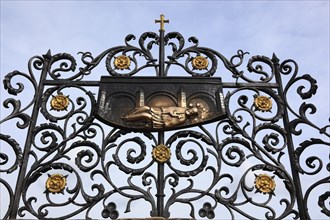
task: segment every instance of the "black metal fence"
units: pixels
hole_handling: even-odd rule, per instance
[[[150,216],[215,219],[297,219],[330,218],[329,202],[330,197],[329,125],[319,127],[308,118],[316,112],[316,107],[306,101],[316,93],[317,88],[316,81],[309,75],[298,75],[298,66],[292,59],[281,61],[276,57],[254,56],[247,59],[248,53],[241,50],[229,59],[213,49],[199,46],[198,38],[190,37],[188,45],[180,33],[174,32],[166,33],[161,26],[160,34],[149,32],[142,34],[136,44],[134,35],[128,35],[125,39],[125,45],[111,48],[94,57],[90,52],[81,53],[81,60],[77,61],[73,56],[65,53],[52,55],[49,50],[45,55],[32,57],[29,61],[27,72],[14,71],[6,75],[3,82],[9,96],[2,105],[12,111],[1,120],[1,150],[0,157],[2,218],[37,218],[41,219],[94,218],[106,218],[145,217]],[[164,122],[161,127],[133,128],[111,126],[99,118],[100,76],[106,73],[112,77],[128,80],[139,76],[159,78],[159,82],[167,85],[169,77],[181,75],[175,79],[183,84],[188,77],[201,81],[216,77],[222,77],[218,84],[221,89],[218,99],[224,110],[224,115],[211,123],[195,118],[191,125],[178,129],[174,126],[167,129]],[[147,78],[141,77],[141,84]]]

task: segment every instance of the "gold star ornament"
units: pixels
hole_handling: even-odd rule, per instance
[[[52,97],[51,102],[50,100],[51,109],[54,110],[58,111],[67,110],[68,104],[69,106],[69,99],[68,97],[70,96],[66,96],[61,93],[60,93],[57,95]]]
[[[115,68],[120,70],[129,69],[131,62],[129,57],[124,55],[119,55],[121,56],[115,57],[114,64]]]
[[[67,176],[63,176],[62,174],[57,174],[49,175],[48,173],[48,178],[46,182],[46,190],[49,192],[54,193],[52,194],[59,193],[63,193],[63,191],[65,188],[67,182],[66,179]]]
[[[272,176],[272,177],[266,174],[260,174],[258,175],[254,175],[256,176],[255,181],[255,186],[257,190],[257,192],[261,192],[265,194],[273,194],[274,191],[276,186],[274,178],[274,176]]]
[[[208,62],[207,57],[199,56],[197,56],[193,58],[192,61],[192,65],[193,69],[202,70],[206,69],[204,70],[206,70],[208,66]]]
[[[153,159],[160,163],[164,163],[168,161],[170,159],[171,155],[170,148],[169,148],[162,144],[160,144],[153,148],[152,153]]]
[[[270,97],[262,96],[256,96],[254,100],[254,104],[257,110],[265,112],[266,111],[270,111],[272,107],[272,102]]]

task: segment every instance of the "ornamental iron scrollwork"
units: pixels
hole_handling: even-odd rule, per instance
[[[2,200],[3,219],[26,218],[50,219],[87,218],[101,218],[114,219],[130,217],[171,217],[205,219],[223,218],[230,219],[312,219],[316,216],[330,217],[328,202],[330,198],[329,125],[318,127],[308,116],[316,113],[316,106],[307,102],[317,91],[316,81],[309,75],[298,75],[298,64],[290,59],[281,62],[277,57],[255,56],[247,59],[248,53],[240,50],[229,59],[216,50],[200,46],[197,37],[190,37],[187,41],[193,45],[187,47],[184,37],[178,32],[165,33],[163,24],[169,22],[161,15],[159,34],[152,32],[143,33],[134,45],[135,35],[128,35],[123,46],[111,47],[95,57],[89,52],[80,52],[82,58],[77,62],[71,54],[61,53],[53,55],[48,51],[45,55],[32,57],[28,64],[28,73],[17,71],[10,72],[3,79],[4,88],[8,93],[8,97],[3,103],[4,108],[0,138],[1,143],[0,164]],[[105,62],[106,81],[113,82],[131,80],[133,89],[140,84],[136,91],[122,92],[112,84],[107,91],[99,88],[108,86],[93,69]],[[196,87],[185,87],[185,81],[195,85],[206,82],[205,93]],[[171,67],[180,68],[188,77],[175,77]],[[34,94],[23,99],[15,98],[27,92],[26,85]],[[143,80],[153,82],[156,92],[148,91],[148,84],[144,85]],[[164,113],[180,119],[179,124],[164,126],[176,121]],[[152,77],[141,75],[144,70],[155,73]],[[117,99],[122,100],[114,106],[107,105]],[[16,122],[16,129],[9,125]],[[169,82],[180,86],[170,86]],[[153,56],[158,47],[159,53]],[[297,99],[303,103],[297,105]]]

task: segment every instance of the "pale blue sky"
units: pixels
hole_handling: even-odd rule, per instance
[[[79,59],[77,53],[89,51],[95,56],[111,47],[124,44],[125,35],[133,34],[138,37],[144,32],[149,31],[158,32],[159,25],[154,23],[154,19],[159,19],[159,14],[164,14],[171,22],[165,25],[166,32],[178,31],[187,39],[191,36],[197,37],[201,46],[208,47],[218,51],[229,58],[240,49],[250,53],[249,57],[255,55],[263,55],[271,57],[274,52],[281,61],[288,59],[293,59],[298,63],[300,75],[311,74],[318,82],[318,94],[310,100],[319,108],[314,118],[317,125],[323,126],[328,123],[329,113],[330,93],[329,86],[330,82],[329,63],[330,57],[329,16],[329,1],[170,1],[55,1],[29,1],[1,0],[1,37],[0,48],[1,52],[0,69],[1,80],[8,73],[16,69],[27,73],[27,63],[30,57],[44,54],[51,48],[52,54],[61,53],[69,53]],[[1,103],[8,97],[1,86]],[[222,76],[220,72],[215,76]]]
[[[15,69],[24,70],[26,61],[32,56],[44,54],[50,48],[54,54],[64,52],[74,55],[80,51],[89,51],[95,55],[110,47],[123,44],[125,35],[133,33],[137,36],[146,31],[158,31],[158,25],[153,24],[162,12],[171,23],[165,26],[167,31],[179,31],[186,39],[191,36],[196,36],[200,41],[200,45],[217,50],[229,58],[239,49],[250,52],[251,55],[259,55],[272,56],[273,51],[281,60],[288,59],[294,59],[299,64],[302,74],[309,73],[318,80],[323,100],[329,100],[329,1],[1,1],[1,76]]]

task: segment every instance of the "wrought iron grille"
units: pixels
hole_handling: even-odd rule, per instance
[[[298,75],[298,65],[291,59],[280,61],[277,57],[253,56],[247,59],[248,53],[240,50],[229,59],[216,50],[199,46],[198,38],[190,37],[188,47],[183,36],[177,32],[164,33],[165,19],[161,16],[159,34],[152,32],[143,33],[136,44],[134,35],[127,35],[124,46],[117,46],[106,50],[95,57],[89,52],[79,53],[82,58],[78,61],[68,53],[51,54],[49,50],[45,55],[32,57],[28,62],[28,72],[13,71],[5,76],[3,83],[10,97],[2,103],[8,113],[1,121],[1,150],[0,157],[2,218],[27,218],[50,219],[87,218],[164,217],[219,219],[310,219],[314,216],[330,217],[328,202],[330,198],[329,125],[319,127],[308,118],[316,112],[316,106],[305,101],[315,95],[317,88],[316,81],[309,75]],[[100,75],[104,72],[116,79],[137,79],[143,83],[151,74],[165,84],[172,76],[183,75],[175,79],[184,84],[188,76],[200,82],[217,77],[223,78],[219,83],[224,93],[222,101],[225,116],[210,123],[199,123],[195,126],[177,129],[133,129],[111,126],[98,118]]]

